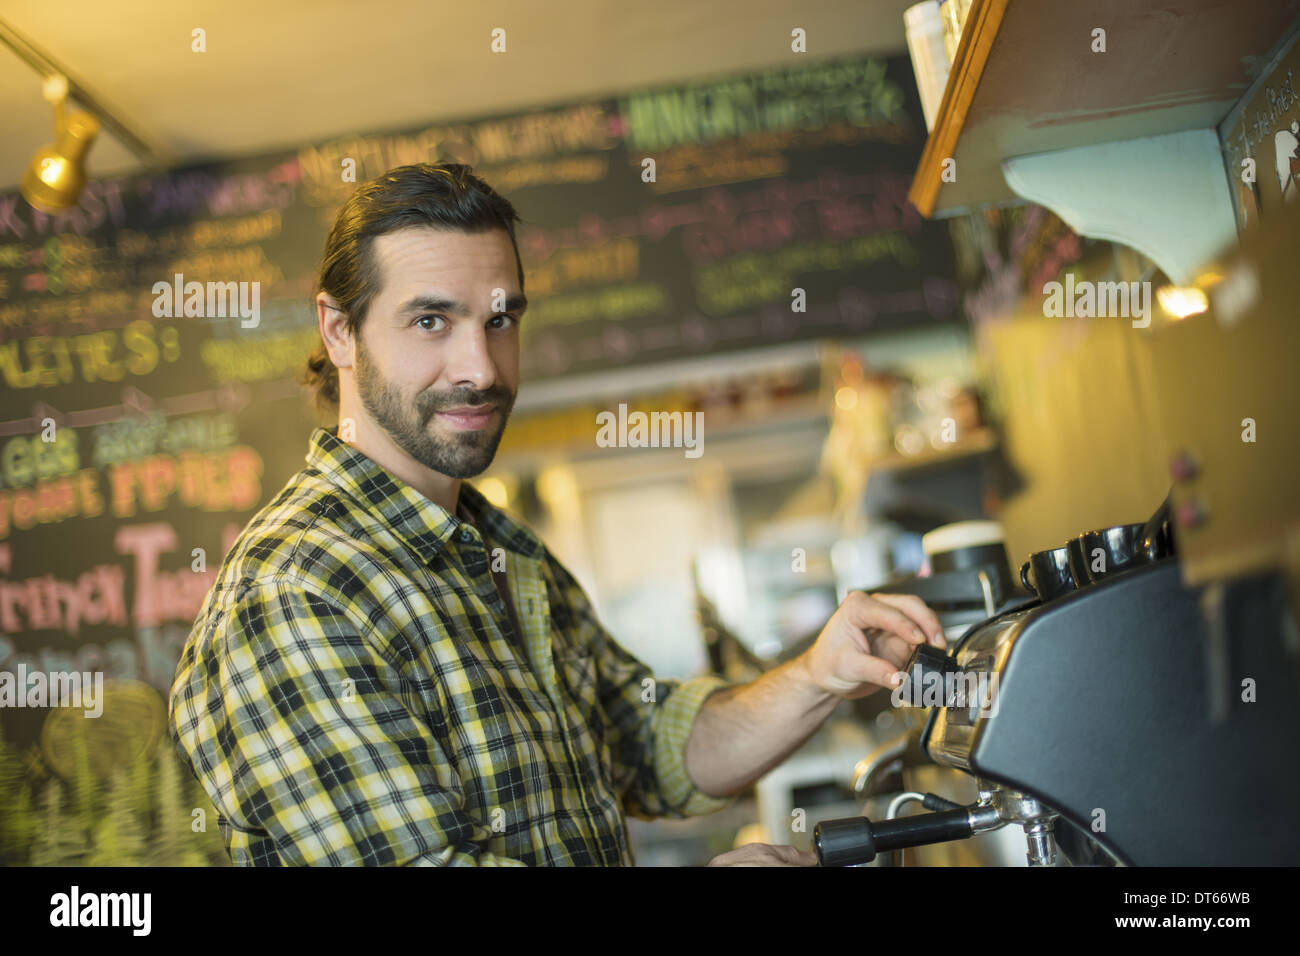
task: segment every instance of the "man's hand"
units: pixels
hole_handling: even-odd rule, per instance
[[[829,621],[813,646],[799,657],[813,685],[829,694],[846,699],[861,698],[897,683],[894,676],[906,662],[915,646],[928,642],[946,649],[946,640],[937,616],[916,596],[879,594],[871,596],[859,591],[850,593]]]
[[[771,845],[754,843],[747,845],[720,855],[709,862],[707,866],[817,866],[817,856],[811,851],[801,851],[789,845]]]

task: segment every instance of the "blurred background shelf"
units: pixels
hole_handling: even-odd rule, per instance
[[[1154,7],[1125,0],[1096,0],[1085,5],[1058,0],[975,0],[968,15],[934,128],[926,145],[908,197],[926,217],[958,215],[982,204],[1018,202],[1020,198],[1003,178],[1001,164],[1008,158],[1216,126],[1228,114],[1296,21],[1297,5],[1291,2],[1240,3],[1229,0],[1177,0]],[[944,159],[956,160],[956,181],[942,181]],[[1095,29],[1105,30],[1105,52],[1093,52]]]
[[[870,460],[866,466],[870,472],[903,471],[950,463],[965,458],[986,453],[996,448],[998,443],[996,432],[990,428],[981,428],[972,432],[964,439],[949,446],[936,448],[930,447],[914,455],[898,453]]]
[[[1287,0],[1242,5],[1222,0],[1179,0],[1154,6],[1123,0],[1099,0],[1085,5],[1057,0],[975,0],[961,36],[938,113],[908,195],[924,217],[957,216],[985,206],[1027,200],[1049,207],[1081,235],[1125,243],[1153,259],[1176,284],[1191,281],[1195,268],[1235,238],[1232,184],[1224,174],[1219,128],[1259,77],[1266,75],[1290,45],[1300,21],[1300,4]]]

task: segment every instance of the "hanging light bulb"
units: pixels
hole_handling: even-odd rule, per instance
[[[33,159],[21,185],[21,194],[35,208],[48,213],[55,213],[75,206],[86,183],[85,159],[88,151],[100,129],[99,121],[88,112],[66,110],[68,84],[65,77],[56,75],[49,78],[44,85],[44,97],[54,104],[55,122],[55,141],[39,150]]]

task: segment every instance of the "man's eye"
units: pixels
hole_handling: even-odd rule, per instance
[[[518,320],[514,315],[502,315],[494,316],[490,321],[494,328],[503,329],[507,329],[516,325]]]
[[[423,315],[414,320],[414,324],[420,324],[423,329],[430,331],[436,331],[441,329],[441,324],[436,327],[426,326],[421,324],[427,322],[435,322],[445,324],[443,317],[434,315]]]

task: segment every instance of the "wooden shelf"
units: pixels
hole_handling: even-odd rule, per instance
[[[1004,178],[1004,162],[1021,157],[1198,130],[1214,130],[1254,81],[1270,56],[1300,24],[1300,0],[1271,0],[1243,5],[1239,0],[1089,0],[973,0],[933,130],[928,139],[908,198],[925,217],[959,215],[979,206],[1028,198]],[[1106,52],[1093,52],[1093,29],[1104,29]],[[955,159],[955,181],[943,182],[944,160]],[[1117,168],[1132,168],[1133,155],[1115,156]]]
[[[915,455],[906,455],[899,453],[878,457],[868,463],[868,470],[872,473],[887,471],[902,471],[944,464],[974,455],[982,454],[997,448],[998,438],[993,429],[985,427],[971,432],[964,440],[949,447],[939,449],[929,448]]]

